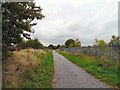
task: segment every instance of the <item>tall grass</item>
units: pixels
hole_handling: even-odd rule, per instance
[[[120,82],[118,76],[119,78],[120,72],[116,67],[112,66],[114,67],[112,67],[111,63],[107,61],[95,60],[94,58],[84,55],[80,55],[66,52],[62,51],[60,51],[58,52],[69,60],[74,63],[80,67],[84,68],[85,70],[93,75],[97,78],[103,81],[104,82],[105,82],[114,87],[117,88],[120,86]]]
[[[28,49],[24,49],[26,50],[22,50],[18,52],[14,52],[12,56],[8,58],[9,59],[4,61],[6,62],[3,62],[3,88],[52,88],[53,72],[54,68],[53,63],[53,59],[52,52],[47,50],[40,50]]]

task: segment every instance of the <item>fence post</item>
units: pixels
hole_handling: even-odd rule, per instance
[[[119,71],[120,69],[120,36],[118,36],[117,40],[118,38],[117,45],[117,63]]]
[[[110,45],[111,51],[111,59],[113,62],[113,45],[112,44]]]
[[[118,42],[118,68],[120,71],[120,44]]]
[[[95,46],[96,50],[96,56],[98,56],[98,52],[97,48],[99,47]]]
[[[90,46],[88,46],[89,54],[90,57]]]

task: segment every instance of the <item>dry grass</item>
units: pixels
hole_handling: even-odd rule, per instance
[[[31,86],[32,84],[31,85],[29,84],[34,82],[33,81],[37,82],[36,83],[40,81],[34,80],[35,79],[36,75],[35,72],[37,71],[34,71],[38,69],[37,68],[41,66],[41,59],[45,56],[46,52],[47,51],[41,50],[25,49],[26,50],[17,51],[19,52],[15,51],[14,51],[12,55],[6,60],[3,63],[3,88],[26,88],[28,85],[28,87]]]

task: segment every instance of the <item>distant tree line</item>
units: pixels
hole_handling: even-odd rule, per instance
[[[55,45],[57,46],[50,44],[48,47],[48,49],[53,49],[53,50],[61,48],[60,47],[60,45]]]
[[[24,40],[23,40],[19,43],[18,43],[16,47],[23,49],[28,48],[39,49],[43,49],[44,47],[42,43],[37,39],[30,39],[26,41]]]
[[[77,47],[81,47],[81,41],[80,43],[79,39],[74,39],[76,40],[72,39],[69,39],[65,41],[64,45],[60,45],[60,44],[55,46],[51,44],[47,47],[50,49],[55,49],[66,48]],[[120,37],[115,35],[112,35],[110,40],[109,43],[106,43],[105,40],[101,39],[102,40],[98,40],[96,37],[95,42],[96,43],[92,46],[99,46],[103,47],[101,46],[114,45],[112,44],[117,45],[120,43]]]
[[[72,39],[68,39],[67,41],[66,39],[65,45],[61,45],[59,44],[55,46],[55,45],[50,44],[48,47],[50,49],[59,49],[63,48],[67,47],[65,48],[74,47],[81,47],[81,43],[77,38],[76,40]]]

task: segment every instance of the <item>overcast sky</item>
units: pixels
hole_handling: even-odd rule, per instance
[[[37,25],[33,27],[35,29],[35,33],[32,36],[32,37],[37,38],[45,45],[53,44],[55,45],[60,44],[64,44],[66,40],[70,38],[77,39],[77,38],[81,41],[82,45],[93,45],[95,41],[95,38],[102,39],[103,39],[107,42],[109,42],[111,35],[118,35],[118,1],[120,0],[35,0],[37,5],[41,6],[41,8],[43,8],[42,12],[45,16],[45,18],[41,20],[37,21]]]

